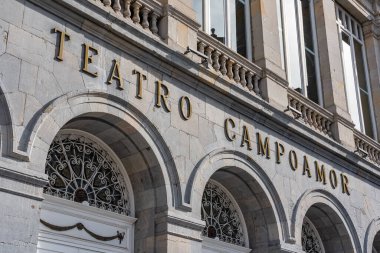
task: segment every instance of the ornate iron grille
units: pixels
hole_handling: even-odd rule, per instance
[[[305,219],[304,220],[302,228],[302,250],[308,253],[324,253],[323,245],[316,229],[312,223],[309,220]]]
[[[86,137],[80,136],[76,134],[62,134],[55,139],[50,147],[47,158],[45,171],[49,179],[49,184],[43,189],[46,194],[74,201],[117,213],[126,215],[130,215],[130,206],[127,198],[128,194],[124,181],[117,165],[106,151],[93,141]]]
[[[212,182],[208,182],[204,191],[202,199],[202,218],[207,223],[202,233],[202,234],[210,238],[217,238],[222,241],[241,246],[245,246],[244,235],[240,218],[236,208],[229,197],[223,189],[222,189],[216,184]]]

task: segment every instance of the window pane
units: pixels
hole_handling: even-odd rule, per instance
[[[342,40],[343,60],[344,74],[348,108],[351,115],[351,117],[356,128],[361,131],[361,127],[360,120],[358,104],[359,98],[358,98],[355,86],[355,82],[353,64],[353,58],[351,52],[351,46],[349,36],[342,32]]]
[[[240,0],[236,0],[236,11],[237,37],[237,52],[245,57],[247,53],[246,42],[246,27],[245,4]]]
[[[355,40],[354,41],[354,46],[356,62],[356,66],[358,79],[360,89],[362,89],[367,92],[367,88],[365,74],[364,63],[362,51],[362,45]]]
[[[364,122],[365,134],[373,138],[372,125],[369,107],[369,99],[368,94],[362,91],[360,93],[361,98],[361,102],[363,117]]]
[[[303,27],[304,39],[305,47],[314,52],[313,40],[312,31],[313,33],[311,22],[311,16],[309,0],[301,0],[302,6],[302,11]]]
[[[201,24],[202,28],[203,26],[203,0],[193,0],[193,7],[196,13],[196,18],[197,22]]]
[[[226,18],[225,13],[225,6],[224,1],[218,0],[210,0],[210,13],[211,15],[210,20],[211,28],[210,32],[211,36],[215,38],[221,42],[225,44],[225,22]]]
[[[315,65],[315,56],[306,50],[305,54],[306,54],[307,77],[308,84],[307,87],[307,94],[308,98],[312,100],[313,102],[318,103],[318,92],[316,76]]]

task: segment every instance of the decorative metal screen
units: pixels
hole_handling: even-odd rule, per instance
[[[236,208],[233,204],[227,193],[216,184],[212,182],[208,182],[204,191],[202,199],[202,218],[207,223],[202,233],[202,234],[210,238],[217,238],[222,241],[241,246],[245,246],[244,235],[240,218]]]
[[[125,215],[130,215],[129,203],[127,198],[128,194],[124,181],[117,165],[108,153],[92,140],[86,137],[75,134],[62,134],[55,138],[48,153],[45,169],[49,179],[49,183],[44,189],[45,193],[51,195],[96,207],[102,209]]]
[[[303,225],[302,228],[302,250],[308,253],[324,253],[324,248],[318,233],[316,229],[312,223],[307,219],[304,219]]]

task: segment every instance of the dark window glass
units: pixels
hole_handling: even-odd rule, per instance
[[[245,57],[247,53],[246,42],[246,31],[245,26],[246,22],[245,18],[245,3],[240,0],[236,0],[236,28],[237,48],[237,52]]]
[[[361,102],[363,117],[364,122],[365,134],[372,138],[374,137],[373,134],[372,128],[371,117],[369,106],[369,99],[368,94],[361,90],[360,93],[361,98]]]
[[[313,33],[311,22],[311,16],[310,5],[309,0],[301,0],[302,10],[303,26],[303,30],[305,47],[314,52],[313,39],[313,38],[312,31]]]
[[[318,92],[316,76],[315,67],[315,56],[306,50],[306,56],[307,76],[307,83],[308,81],[307,90],[307,95],[309,99],[316,103],[318,103]]]

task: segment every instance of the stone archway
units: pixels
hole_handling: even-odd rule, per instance
[[[366,253],[379,253],[380,251],[380,217],[379,217],[375,219],[369,224],[369,225],[367,229],[364,244],[364,248],[363,252]]]
[[[76,129],[96,136],[110,148],[121,161],[132,184],[135,202],[135,212],[137,220],[135,227],[135,247],[137,251],[148,252],[154,252],[157,236],[166,232],[164,226],[156,226],[156,217],[163,216],[167,210],[181,205],[182,201],[175,166],[168,148],[155,128],[137,109],[132,107],[119,98],[97,92],[87,92],[68,95],[53,102],[47,112],[39,118],[30,135],[31,140],[27,149],[31,161],[30,168],[39,171],[43,170],[46,157],[51,143],[58,132],[67,129]]]
[[[9,155],[13,148],[12,147],[12,135],[13,137],[12,130],[12,123],[9,105],[8,105],[6,96],[0,86],[0,152],[5,155]]]
[[[286,216],[279,197],[268,177],[255,162],[245,155],[235,151],[219,150],[209,154],[195,169],[192,174],[192,178],[186,188],[185,200],[190,202],[193,212],[196,218],[200,218],[202,195],[207,183],[210,179],[216,181],[230,192],[240,209],[245,221],[248,233],[248,246],[255,252],[272,252],[281,248],[280,242],[289,239]]]
[[[330,193],[324,190],[317,189],[305,192],[298,201],[293,211],[291,230],[294,235],[297,244],[305,247],[305,243],[313,243],[319,236],[319,242],[316,242],[314,246],[307,246],[306,250],[314,250],[311,248],[318,248],[318,250],[309,252],[325,252],[348,253],[361,253],[360,242],[353,223],[349,215],[343,205]],[[306,225],[314,228],[313,229],[307,228],[309,232],[305,234],[305,227]],[[310,230],[315,230],[311,232]]]

